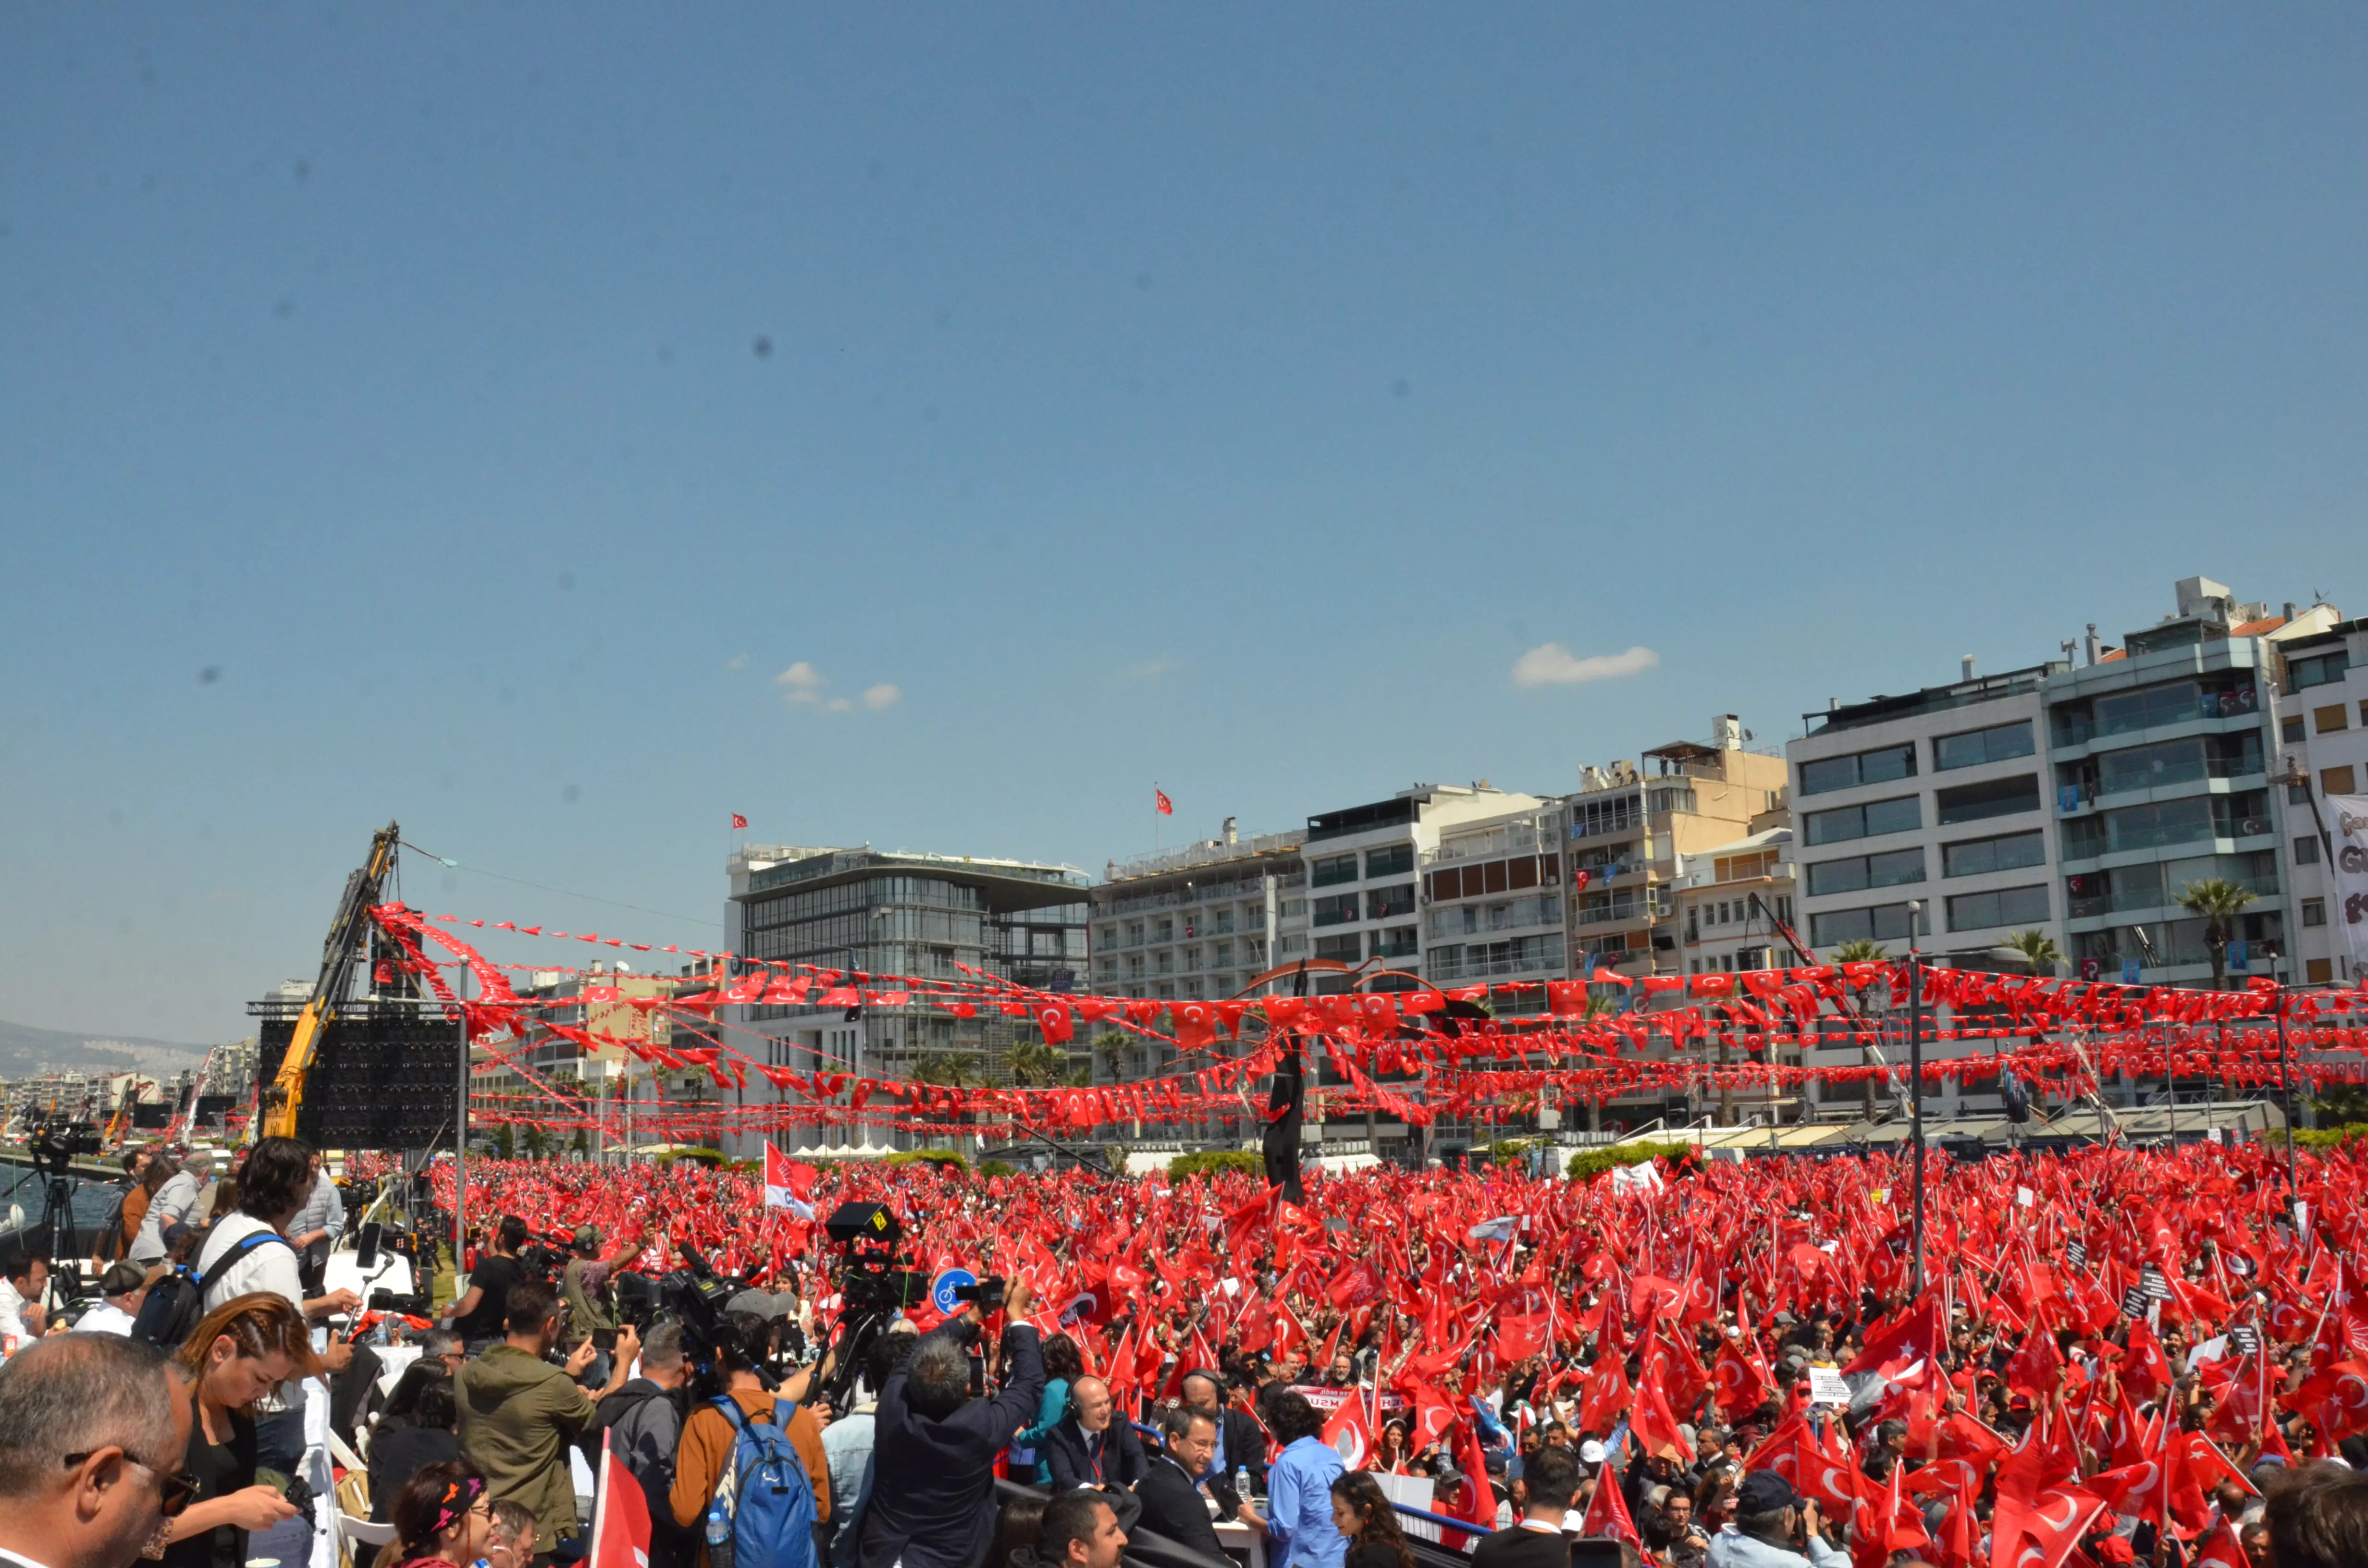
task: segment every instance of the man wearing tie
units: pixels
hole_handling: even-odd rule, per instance
[[[1147,1458],[1130,1424],[1115,1419],[1114,1401],[1105,1381],[1090,1375],[1077,1380],[1071,1387],[1072,1412],[1054,1427],[1045,1443],[1054,1493],[1076,1487],[1129,1488],[1147,1472]]]

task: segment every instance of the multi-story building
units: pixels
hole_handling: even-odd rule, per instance
[[[2283,794],[2285,857],[2291,885],[2289,935],[2298,978],[2305,983],[2348,983],[2364,972],[2362,959],[2368,956],[2368,911],[2349,910],[2328,871],[2339,825],[2327,798],[2368,793],[2368,620],[2353,619],[2300,632],[2281,643],[2282,673],[2274,684],[2273,706],[2281,764],[2271,780],[2271,790]]]
[[[974,970],[1043,992],[1076,992],[1087,972],[1089,892],[1085,875],[1075,868],[998,858],[854,849],[750,846],[731,856],[726,922],[728,949],[748,960],[792,962],[838,971],[878,997],[900,994],[875,977],[959,985]],[[932,1077],[943,1082],[1008,1083],[1010,1048],[1033,1034],[1033,1024],[989,1007],[968,1018],[914,998],[908,987],[905,1001],[825,1007],[815,1003],[726,1007],[723,1026],[736,1046],[798,1073],[825,1070],[896,1078]],[[781,1097],[769,1083],[754,1075],[730,1096],[738,1104],[757,1105]]]
[[[2085,662],[2062,660],[1978,677],[1969,658],[1960,682],[1806,715],[1807,736],[1791,744],[1804,937],[1822,959],[1850,941],[1871,941],[1896,955],[1913,944],[1950,967],[2019,968],[2010,937],[2043,933],[2084,977],[2207,984],[2212,971],[2204,924],[2178,904],[2186,887],[2213,877],[2241,882],[2260,899],[2239,920],[2226,958],[2234,973],[2288,974],[2284,888],[2279,874],[2282,802],[2268,776],[2272,706],[2264,688],[2281,642],[2333,623],[2331,607],[2272,616],[2206,578],[2180,582],[2175,613],[2112,648],[2089,636]],[[1813,1061],[1855,1059],[1819,1051]]]
[[[1545,1006],[1543,983],[1569,976],[1571,958],[1564,871],[1566,811],[1561,802],[1549,801],[1440,828],[1436,847],[1421,857],[1421,975],[1440,986],[1490,985],[1492,1011],[1498,1017],[1539,1012]]]
[[[1709,851],[1679,857],[1671,890],[1671,909],[1686,973],[1727,972],[1788,967],[1796,961],[1780,928],[1794,926],[1793,900],[1793,829],[1786,825],[1767,828]]]
[[[1709,854],[1782,823],[1788,771],[1783,758],[1746,749],[1745,733],[1735,715],[1719,715],[1710,743],[1677,742],[1644,753],[1650,775],[1624,761],[1582,769],[1583,788],[1565,801],[1574,972],[1611,970],[1628,976],[1683,971],[1671,890],[1685,858]]]
[[[1301,853],[1306,862],[1312,957],[1358,967],[1367,974],[1393,971],[1376,989],[1412,986],[1424,966],[1418,865],[1438,854],[1442,833],[1463,824],[1551,809],[1551,802],[1537,797],[1496,790],[1484,780],[1470,786],[1417,785],[1383,801],[1310,816]],[[1333,971],[1320,977],[1312,988],[1318,992],[1344,991],[1359,982]]]

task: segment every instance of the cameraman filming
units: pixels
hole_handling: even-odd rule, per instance
[[[1008,1321],[1001,1347],[1011,1375],[992,1397],[972,1397],[970,1349],[981,1334],[975,1301],[916,1342],[903,1367],[889,1375],[879,1400],[870,1491],[857,1539],[858,1568],[973,1568],[984,1559],[992,1540],[996,1511],[993,1465],[1017,1431],[1032,1422],[1044,1382],[1038,1332],[1024,1321],[1033,1294],[1024,1281],[1011,1284],[1005,1306]]]
[[[487,1256],[480,1257],[469,1276],[469,1289],[450,1308],[441,1324],[460,1332],[470,1354],[476,1354],[504,1338],[507,1304],[511,1291],[533,1278],[518,1254],[529,1236],[526,1221],[515,1214],[502,1216],[491,1239]]]

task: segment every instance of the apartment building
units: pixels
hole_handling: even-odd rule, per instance
[[[1784,758],[1747,749],[1745,732],[1735,714],[1714,718],[1710,742],[1677,741],[1643,753],[1644,769],[1625,761],[1582,769],[1582,789],[1564,801],[1569,854],[1567,873],[1574,974],[1609,969],[1628,976],[1683,971],[1673,889],[1686,858],[1705,855],[1782,824],[1789,776]]]
[[[1793,829],[1786,825],[1766,828],[1708,852],[1678,857],[1670,903],[1686,974],[1786,968],[1797,961],[1780,927],[1794,926]]]
[[[2351,908],[2329,873],[2331,858],[2341,851],[2340,808],[2328,803],[2331,797],[2368,795],[2368,620],[2353,619],[2303,631],[2281,643],[2280,674],[2274,684],[2273,711],[2280,761],[2271,787],[2284,797],[2283,852],[2291,885],[2289,936],[2298,978],[2305,983],[2350,983],[2368,971],[2368,909]]]
[[[1386,800],[1310,816],[1301,851],[1306,865],[1312,956],[1372,972],[1394,971],[1378,988],[1407,987],[1425,977],[1418,868],[1438,853],[1442,833],[1461,825],[1548,809],[1551,803],[1542,798],[1494,789],[1485,779],[1468,787],[1418,784]],[[1321,994],[1348,990],[1357,981],[1334,970],[1318,977],[1312,988]]]
[[[1440,986],[1489,985],[1492,1009],[1498,1017],[1544,1009],[1543,982],[1569,977],[1571,959],[1564,872],[1566,813],[1561,801],[1548,801],[1440,828],[1436,847],[1420,857],[1421,975]]]

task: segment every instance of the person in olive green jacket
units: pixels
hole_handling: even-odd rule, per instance
[[[536,1551],[550,1552],[561,1540],[577,1534],[574,1487],[568,1460],[570,1443],[595,1424],[596,1400],[622,1387],[638,1351],[638,1338],[630,1324],[620,1329],[611,1376],[600,1396],[590,1395],[573,1380],[593,1358],[592,1341],[580,1345],[564,1370],[544,1359],[563,1333],[557,1296],[548,1282],[529,1281],[512,1288],[506,1303],[507,1340],[463,1365],[456,1378],[461,1455],[484,1474],[493,1497],[516,1499],[533,1510],[537,1518]]]

